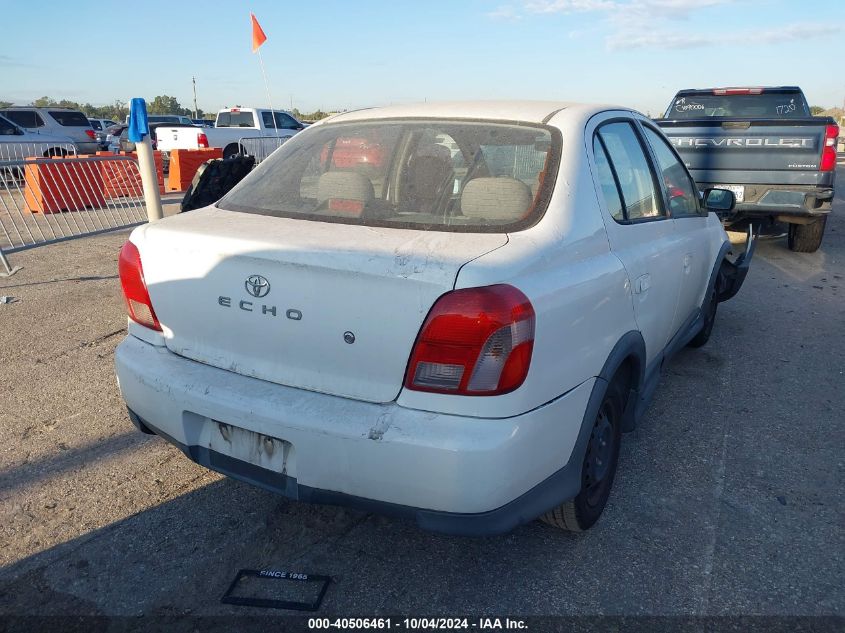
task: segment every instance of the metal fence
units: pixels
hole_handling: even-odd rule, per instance
[[[24,160],[28,158],[37,158],[59,156],[63,157],[70,156],[76,156],[77,153],[75,145],[71,142],[64,143],[58,142],[24,142],[14,141],[10,142],[4,141],[0,143],[0,162],[4,162],[12,160]]]
[[[104,156],[81,158],[48,158],[0,161],[0,275],[5,276],[15,272],[4,255],[33,247],[127,227],[143,223],[147,218],[141,179],[136,160],[126,156]]]
[[[243,153],[254,157],[256,165],[264,160],[291,137],[245,137],[238,140]]]

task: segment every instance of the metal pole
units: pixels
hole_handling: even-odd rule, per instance
[[[193,87],[193,101],[194,103],[193,118],[196,119],[198,118],[197,112],[198,112],[197,102],[196,87],[196,81],[195,77],[192,77]]]
[[[273,109],[272,101],[267,78],[263,62],[263,60],[259,47],[258,51],[257,51],[263,76],[268,98],[268,102],[270,106],[271,116],[276,137],[278,138],[279,134],[275,117],[275,113]]]
[[[138,165],[143,187],[144,196],[146,204],[148,220],[152,222],[163,218],[163,212],[158,185],[157,175],[151,143],[149,134],[145,134],[141,142],[135,143],[138,160]]]
[[[12,268],[9,263],[6,257],[3,253],[2,248],[0,248],[0,260],[5,268],[7,272],[0,272],[0,277],[7,277],[12,275],[22,269],[20,266]]]

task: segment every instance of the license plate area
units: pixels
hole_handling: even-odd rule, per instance
[[[210,435],[209,448],[237,459],[273,471],[288,475],[288,460],[293,445],[284,440],[245,429],[221,421],[209,419],[209,423],[213,426]]]
[[[296,477],[294,449],[291,443],[281,438],[246,429],[231,423],[214,419],[186,411],[183,415],[185,430],[189,445],[202,447],[214,452],[257,467],[294,478]]]
[[[718,188],[725,189],[734,193],[736,203],[740,203],[744,201],[744,195],[745,187],[742,185],[718,185]]]

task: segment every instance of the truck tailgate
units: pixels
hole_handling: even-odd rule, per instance
[[[794,118],[787,120],[768,120],[716,119],[712,118],[702,119],[664,120],[658,123],[677,150],[697,182],[739,182],[804,184],[811,185],[821,184],[827,173],[818,172],[827,120],[819,118]],[[733,172],[727,179],[725,172]]]
[[[184,126],[178,126],[170,127],[160,126],[156,130],[157,149],[163,151],[170,151],[174,149],[199,149],[198,134],[203,131],[201,128]]]

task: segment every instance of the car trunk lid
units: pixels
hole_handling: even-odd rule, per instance
[[[506,234],[478,234],[378,228],[245,214],[206,208],[142,227],[131,237],[139,249],[153,306],[164,330],[167,348],[178,355],[237,373],[295,387],[373,402],[387,402],[396,398],[401,388],[407,363],[422,322],[436,299],[453,288],[460,266],[507,243]]]

